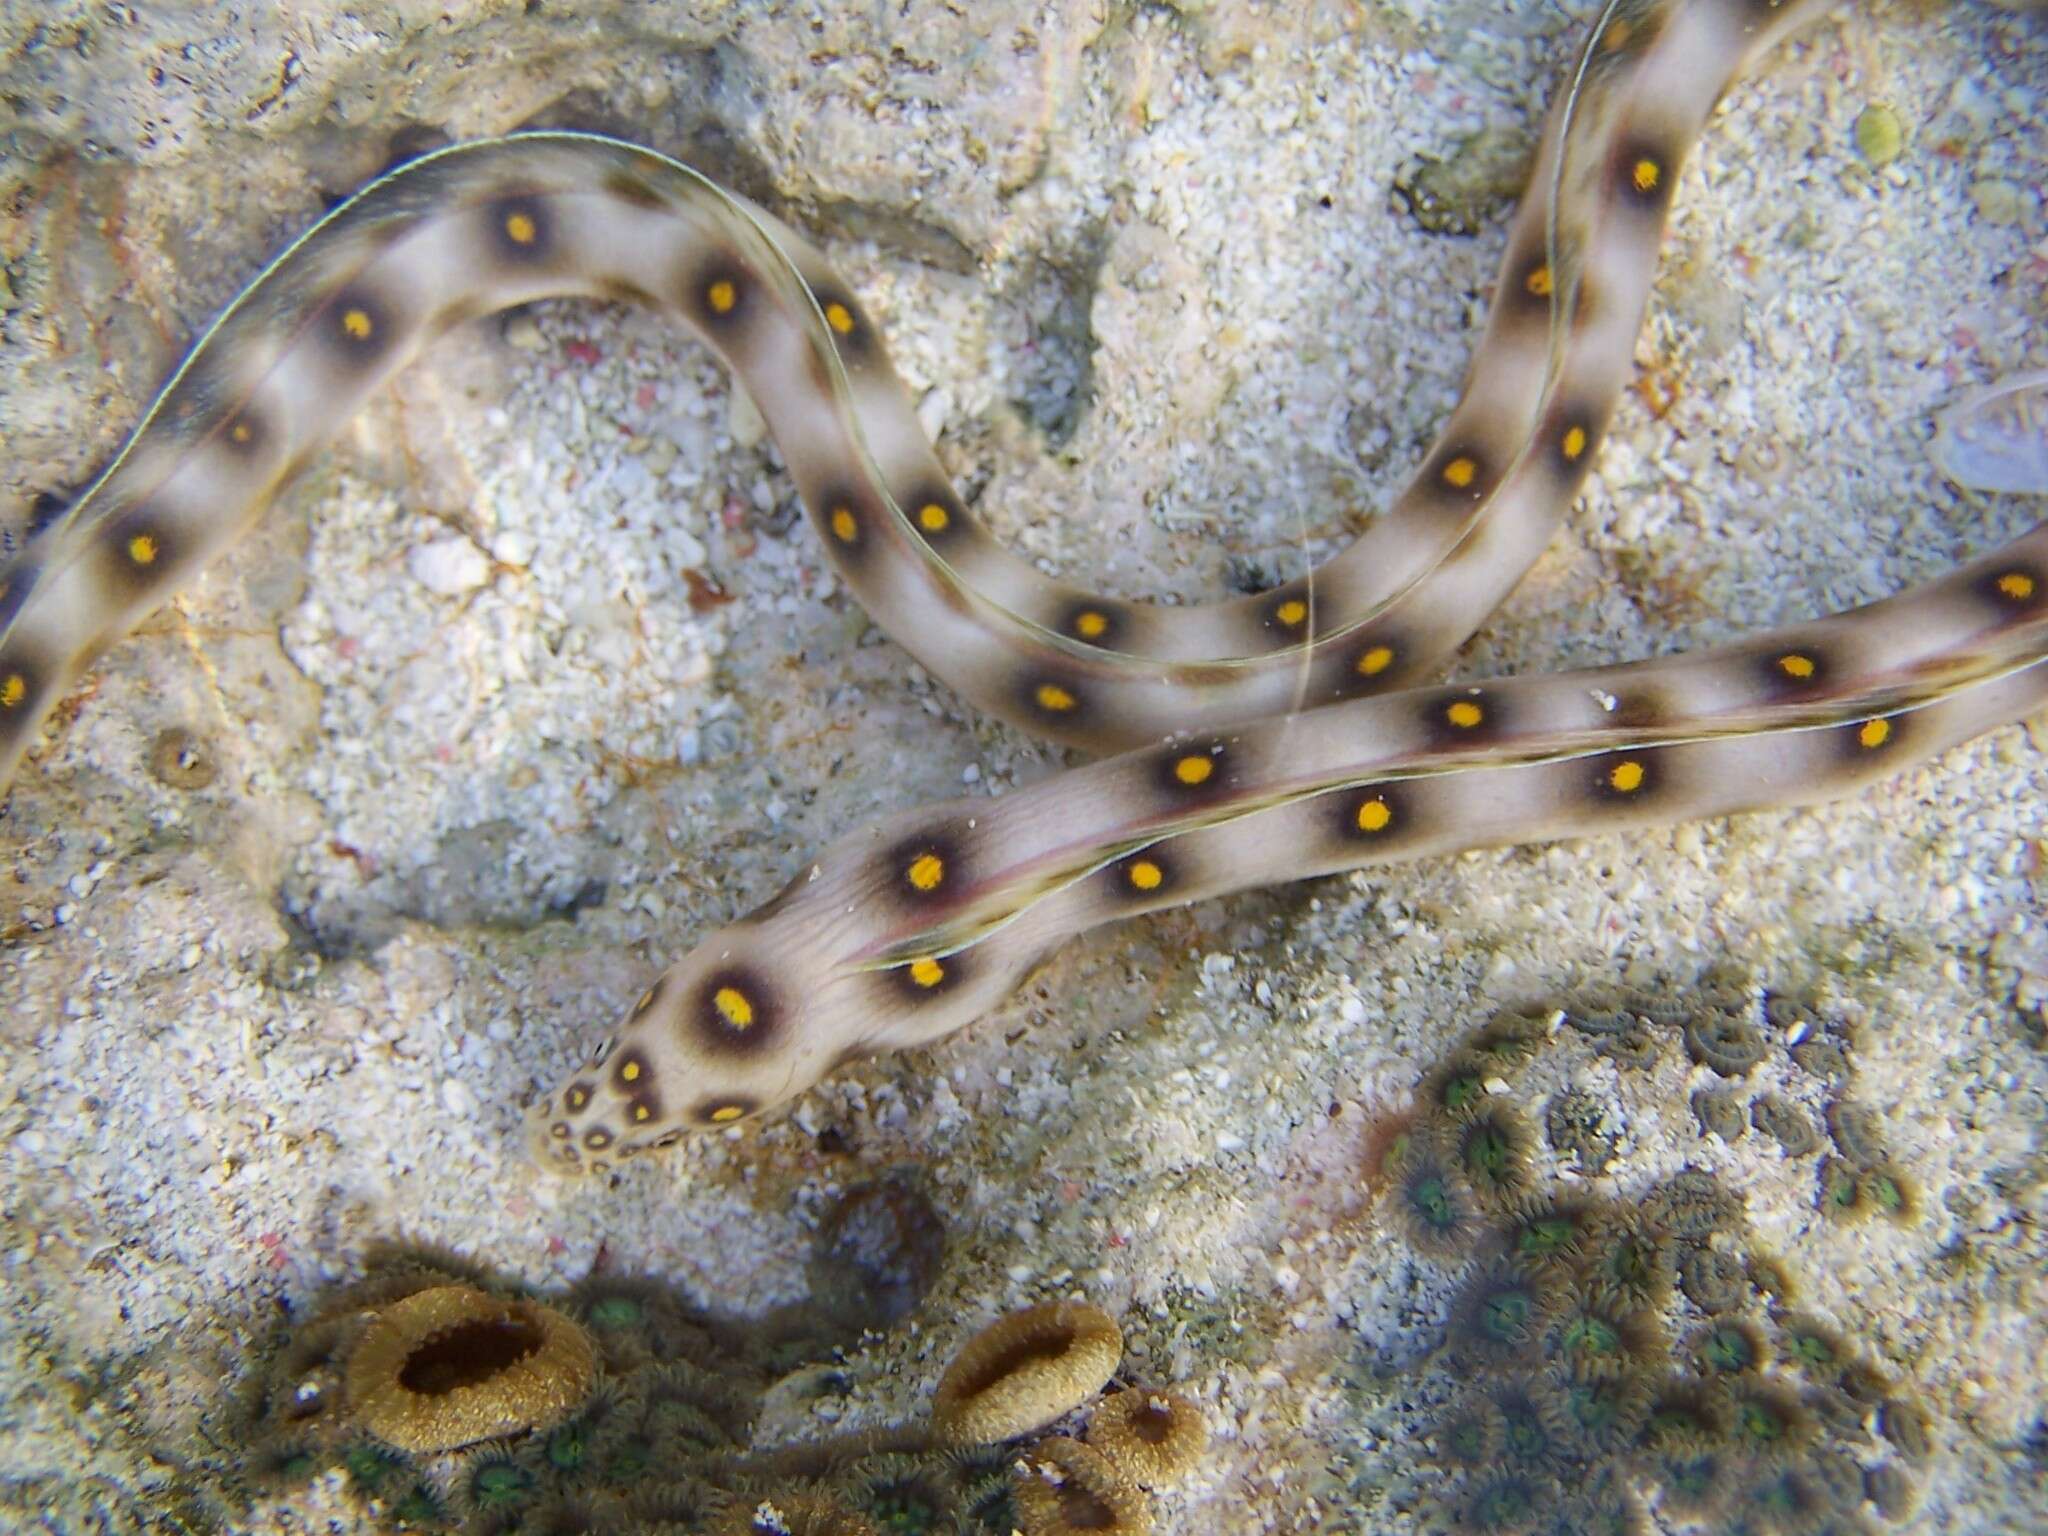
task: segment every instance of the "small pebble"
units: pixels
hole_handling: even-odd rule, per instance
[[[916,413],[928,439],[935,442],[942,436],[952,410],[951,394],[943,388],[932,388],[917,402]]]
[[[407,556],[407,570],[420,584],[439,595],[456,596],[481,586],[489,576],[489,563],[483,552],[465,537],[455,536],[412,547]]]
[[[735,379],[731,385],[728,430],[735,444],[743,448],[754,448],[765,438],[767,430],[765,419],[745,389]]]
[[[440,1097],[444,1107],[450,1115],[460,1118],[469,1118],[477,1112],[477,1101],[468,1086],[457,1078],[443,1078],[440,1087]]]
[[[1985,222],[1997,225],[2008,225],[2020,222],[2024,218],[2029,197],[2016,183],[2000,178],[1981,178],[1970,187],[1970,194],[1978,215]]]
[[[529,565],[533,554],[533,541],[529,535],[515,530],[508,530],[498,534],[492,541],[490,548],[491,558],[502,564],[523,569]]]
[[[708,552],[703,543],[686,529],[677,528],[669,535],[676,568],[682,570],[700,570],[708,558]]]
[[[1904,125],[1896,112],[1887,105],[1872,104],[1865,107],[1856,120],[1854,134],[1858,152],[1866,163],[1875,168],[1888,165],[1899,157],[1904,148]]]
[[[643,460],[651,476],[658,480],[666,477],[678,458],[679,450],[674,442],[666,438],[654,438],[647,444]]]

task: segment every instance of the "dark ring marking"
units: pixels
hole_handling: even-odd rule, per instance
[[[252,407],[246,406],[222,418],[212,435],[231,455],[244,458],[251,457],[263,448],[269,437],[268,425],[263,416]]]
[[[1316,613],[1316,605],[1312,591],[1306,581],[1295,581],[1270,591],[1262,601],[1260,613],[1261,639],[1283,645],[1292,644],[1311,636]]]
[[[1829,654],[1819,647],[1800,643],[1794,640],[1760,653],[1755,664],[1762,685],[1770,699],[1787,700],[1817,696],[1827,689],[1834,669]]]
[[[1877,716],[1839,727],[1834,735],[1842,756],[1852,762],[1867,762],[1894,753],[1908,734],[1910,715],[1903,713]]]
[[[659,1097],[651,1091],[631,1096],[626,1105],[625,1120],[629,1127],[650,1124],[661,1119],[661,1105]]]
[[[806,279],[820,314],[824,317],[826,329],[843,361],[849,365],[865,362],[874,353],[874,341],[872,329],[850,293],[836,284],[828,282],[813,283]]]
[[[171,573],[179,550],[165,532],[161,520],[145,503],[122,514],[108,527],[102,549],[103,570],[108,584],[133,595],[157,586]]]
[[[758,971],[742,966],[726,966],[708,976],[696,989],[696,999],[690,1017],[697,1043],[714,1054],[732,1057],[751,1057],[773,1048],[781,1033],[785,1018],[776,993]]]
[[[1327,656],[1327,697],[1333,700],[1350,699],[1397,686],[1403,669],[1404,644],[1398,636],[1376,627],[1350,639]]]
[[[882,886],[915,907],[951,900],[967,878],[959,837],[942,828],[897,841],[884,856]]]
[[[1090,701],[1081,684],[1071,676],[1034,668],[1020,677],[1015,695],[1028,715],[1051,726],[1078,726],[1090,717]]]
[[[693,265],[683,280],[678,298],[682,310],[708,334],[725,337],[746,327],[756,305],[756,284],[750,272],[734,258],[721,255]]]
[[[1375,783],[1336,796],[1335,826],[1340,841],[1353,845],[1384,845],[1412,831],[1413,812],[1410,797],[1396,785]]]
[[[2041,569],[2019,562],[2005,562],[1973,584],[1978,595],[2003,614],[2025,614],[2039,608],[2048,594],[2048,578]]]
[[[555,251],[553,216],[544,198],[529,194],[513,193],[496,199],[486,206],[492,248],[500,259],[513,265],[530,265],[547,261]]]
[[[973,523],[964,506],[949,486],[936,483],[919,483],[898,500],[904,515],[917,534],[933,547],[942,549],[973,529]]]
[[[871,549],[870,532],[879,522],[879,511],[860,488],[843,482],[824,486],[814,503],[807,496],[806,503],[811,505],[821,536],[831,552],[841,561],[857,569]]]
[[[613,1084],[623,1091],[631,1093],[643,1090],[652,1080],[651,1067],[644,1054],[636,1049],[619,1052],[612,1069]]]
[[[1157,750],[1152,777],[1160,792],[1175,804],[1202,804],[1226,795],[1239,787],[1240,776],[1234,752],[1221,741],[1200,739]]]
[[[41,666],[25,657],[0,655],[0,743],[5,743],[26,732],[32,723],[41,717],[50,674]]]
[[[923,957],[885,971],[890,990],[899,1000],[915,1004],[927,1002],[952,992],[970,973],[971,962],[964,951],[940,957]]]
[[[1593,464],[1600,441],[1601,425],[1594,411],[1574,402],[1566,402],[1552,413],[1543,430],[1543,438],[1548,447],[1547,460],[1553,472],[1562,483],[1569,484],[1585,477]]]
[[[384,354],[393,338],[394,324],[391,309],[359,287],[352,286],[344,289],[328,303],[322,317],[323,332],[345,361],[356,365],[366,365]]]
[[[1379,638],[1367,638],[1359,644],[1349,660],[1349,670],[1364,687],[1376,686],[1384,679],[1392,674],[1392,670],[1400,658],[1400,648],[1389,641]]]
[[[1586,765],[1593,794],[1598,800],[1615,805],[1650,802],[1664,785],[1664,774],[1656,752],[1643,749],[1619,751],[1590,758]]]
[[[1531,254],[1512,265],[1508,291],[1496,300],[1511,312],[1527,320],[1538,320],[1548,325],[1555,293],[1555,273],[1541,246]]]
[[[1082,598],[1070,602],[1062,612],[1054,627],[1062,634],[1104,650],[1116,650],[1128,629],[1128,614],[1120,604],[1091,598]]]
[[[691,1112],[691,1117],[700,1125],[715,1128],[735,1124],[756,1112],[759,1106],[755,1100],[736,1096],[703,1100]]]
[[[1422,719],[1430,731],[1435,746],[1464,747],[1498,740],[1506,720],[1499,696],[1489,691],[1465,687],[1435,690],[1422,705]]]
[[[1667,146],[1638,135],[1630,135],[1622,140],[1616,151],[1614,183],[1623,202],[1644,212],[1661,215],[1670,201],[1681,158]]]
[[[575,1082],[563,1091],[563,1101],[565,1109],[572,1113],[579,1113],[588,1106],[594,1097],[595,1085],[588,1082]]]
[[[592,1151],[602,1151],[609,1147],[614,1139],[610,1131],[603,1127],[595,1127],[584,1133],[582,1143],[585,1148]]]
[[[1491,473],[1486,458],[1475,446],[1455,443],[1446,446],[1432,457],[1423,474],[1428,490],[1451,505],[1463,508],[1480,503],[1492,488]]]
[[[1133,853],[1106,866],[1102,872],[1110,897],[1120,903],[1146,903],[1168,899],[1183,882],[1183,873],[1179,861],[1164,851],[1162,847],[1156,845]]]

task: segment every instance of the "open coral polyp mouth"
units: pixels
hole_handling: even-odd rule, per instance
[[[596,1350],[585,1330],[563,1314],[537,1302],[501,1298],[467,1285],[426,1288],[378,1311],[349,1356],[345,1389],[351,1410],[366,1430],[392,1446],[414,1453],[446,1451],[509,1434],[553,1427],[588,1396],[597,1374]]]

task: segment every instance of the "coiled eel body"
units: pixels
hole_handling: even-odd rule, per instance
[[[775,900],[701,943],[646,992],[610,1041],[533,1112],[534,1147],[549,1167],[596,1171],[693,1128],[726,1127],[791,1099],[849,1057],[936,1040],[988,1010],[1049,947],[1094,923],[1260,884],[1485,844],[1543,839],[1834,797],[2048,700],[2048,528],[1889,602],[1713,651],[1593,671],[1447,688],[1418,686],[1521,579],[1576,494],[1624,384],[1670,195],[1684,156],[1722,92],[1756,55],[1832,0],[1617,0],[1604,11],[1546,131],[1463,395],[1414,479],[1360,539],[1301,580],[1254,597],[1187,609],[1114,601],[1053,582],[999,546],[945,478],[857,298],[802,238],[770,215],[655,152],[589,134],[539,133],[458,146],[414,161],[365,188],[279,256],[201,338],[106,471],[0,575],[0,783],[9,782],[44,718],[95,657],[240,533],[364,400],[442,329],[472,316],[558,294],[627,298],[676,313],[741,377],[778,442],[822,544],[860,603],[921,663],[983,708],[1068,746],[1122,754],[1003,798],[921,808],[849,837],[809,862]]]

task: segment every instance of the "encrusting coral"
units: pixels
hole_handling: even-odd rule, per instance
[[[1740,1094],[1730,1089],[1701,1088],[1693,1092],[1690,1102],[1702,1135],[1714,1135],[1731,1144],[1740,1139],[1747,1128],[1748,1122]]]
[[[500,1298],[464,1284],[420,1290],[379,1310],[353,1346],[344,1385],[350,1413],[365,1430],[392,1446],[414,1453],[448,1451],[489,1439],[553,1427],[588,1396],[597,1373],[596,1349],[588,1334],[564,1314],[537,1302]]]
[[[1460,1172],[1422,1137],[1410,1133],[1390,1147],[1382,1167],[1391,1184],[1393,1209],[1404,1232],[1417,1249],[1440,1259],[1455,1259],[1467,1253],[1481,1230],[1474,1199]]]
[[[1605,1299],[1622,1306],[1657,1308],[1665,1305],[1676,1282],[1676,1246],[1668,1234],[1624,1205],[1609,1205],[1601,1215],[1586,1271],[1589,1284]]]
[[[1711,1248],[1699,1247],[1691,1250],[1681,1263],[1679,1284],[1687,1299],[1702,1312],[1711,1317],[1733,1311],[1747,1300],[1749,1288],[1746,1266],[1735,1255]]]
[[[1502,1364],[1531,1357],[1557,1302],[1554,1286],[1508,1262],[1496,1261],[1479,1269],[1467,1282],[1454,1309],[1450,1341],[1454,1352],[1479,1364]]]
[[[541,1476],[518,1447],[507,1444],[480,1447],[463,1458],[454,1466],[450,1480],[457,1512],[482,1524],[503,1516],[514,1520],[540,1503],[543,1496]]]
[[[1464,1176],[1465,1182],[1483,1208],[1501,1215],[1512,1211],[1531,1191],[1534,1136],[1520,1114],[1503,1102],[1491,1102],[1475,1107],[1443,1130],[1442,1152]]]
[[[1000,1443],[1035,1433],[1093,1399],[1121,1362],[1122,1334],[1106,1311],[1074,1300],[1051,1302],[1006,1315],[970,1338],[941,1376],[930,1422],[757,1448],[751,1441],[766,1388],[787,1366],[762,1367],[750,1350],[760,1329],[722,1330],[659,1284],[616,1276],[586,1280],[563,1302],[540,1299],[454,1262],[401,1250],[375,1255],[369,1275],[317,1302],[254,1377],[252,1399],[227,1438],[247,1448],[224,1482],[237,1498],[282,1493],[333,1468],[379,1528],[512,1536],[1005,1536],[1015,1532],[1103,1531],[1130,1536],[1151,1530],[1148,1501],[1137,1485],[1162,1486],[1194,1467],[1209,1440],[1201,1410],[1179,1393],[1136,1388],[1112,1395],[1097,1418],[1092,1447],[1058,1438],[1020,1452]],[[766,1347],[780,1359],[793,1337],[786,1332]]]
[[[1103,1536],[1142,1536],[1153,1529],[1145,1496],[1110,1460],[1089,1446],[1067,1438],[1057,1437],[1041,1442],[1026,1455],[1015,1488],[1016,1508],[1023,1536],[1081,1536],[1081,1532]]]
[[[1187,1398],[1174,1393],[1132,1388],[1109,1394],[1093,1411],[1085,1440],[1128,1478],[1143,1486],[1156,1487],[1184,1476],[1197,1466],[1208,1446],[1209,1427],[1199,1407]]]
[[[837,1479],[850,1505],[889,1536],[922,1536],[926,1533],[954,1532],[963,1515],[963,1500],[946,1459],[899,1453],[883,1453],[853,1462]]]
[[[280,1491],[338,1465],[352,1494],[387,1526],[439,1530],[458,1523],[471,1532],[619,1531],[700,1525],[717,1503],[691,1471],[710,1454],[737,1450],[704,1408],[744,1434],[754,1414],[749,1372],[728,1361],[717,1375],[668,1356],[700,1354],[708,1336],[662,1288],[639,1282],[587,1283],[567,1305],[548,1303],[443,1260],[402,1251],[373,1254],[368,1276],[316,1305],[260,1378],[253,1419],[235,1435],[254,1447],[241,1480],[253,1490]],[[641,1519],[627,1510],[657,1487],[673,1490],[668,1516]],[[608,1351],[568,1311],[572,1307],[609,1329],[615,1345],[637,1330],[633,1347]],[[692,1425],[708,1430],[700,1442],[687,1433]],[[623,1370],[607,1359],[643,1361]]]
[[[1806,1111],[1787,1097],[1776,1093],[1761,1095],[1751,1106],[1751,1122],[1760,1131],[1776,1140],[1786,1157],[1802,1157],[1817,1151],[1821,1143],[1820,1135]]]
[[[1114,1318],[1086,1302],[1061,1301],[1039,1305],[1001,1318],[973,1337],[945,1371],[932,1399],[932,1430],[939,1443],[956,1446],[993,1443],[1033,1434],[1092,1398],[1114,1373],[1124,1345]]]
[[[1453,1045],[1418,1086],[1419,1109],[1391,1139],[1376,1171],[1383,1218],[1456,1283],[1434,1366],[1447,1372],[1451,1389],[1433,1433],[1432,1455],[1448,1485],[1441,1497],[1451,1530],[1512,1536],[1551,1531],[1623,1536],[1649,1532],[1652,1497],[1663,1529],[1706,1529],[1769,1536],[1866,1531],[1869,1510],[1895,1521],[1918,1507],[1916,1467],[1933,1450],[1925,1412],[1884,1370],[1857,1355],[1845,1331],[1795,1306],[1791,1271],[1753,1246],[1742,1197],[1706,1168],[1686,1167],[1624,1204],[1585,1193],[1583,1155],[1568,1186],[1550,1183],[1519,1119],[1517,1084],[1539,1017],[1576,1026],[1554,1037],[1607,1055],[1613,1040],[1637,1037],[1654,1054],[1659,1034],[1679,1033],[1699,1069],[1721,1076],[1699,1130],[1726,1142],[1752,1120],[1787,1159],[1819,1149],[1815,1120],[1791,1093],[1746,1091],[1752,1074],[1766,1084],[1780,1072],[1754,1019],[1754,990],[1727,977],[1703,1006],[1670,998],[1524,1013],[1513,1051],[1489,1055],[1478,1037]],[[1820,1211],[1829,1217],[1910,1210],[1914,1192],[1890,1160],[1876,1115],[1839,1100],[1826,1117],[1837,1154],[1823,1172]],[[1807,1004],[1803,1039],[1848,1037]]]
[[[1762,1370],[1770,1358],[1764,1334],[1754,1322],[1746,1318],[1737,1317],[1717,1320],[1695,1333],[1691,1346],[1694,1367],[1708,1378],[1726,1381]]]
[[[1715,1007],[1700,1010],[1687,1019],[1682,1032],[1686,1049],[1695,1061],[1707,1066],[1725,1079],[1747,1076],[1763,1062],[1766,1052],[1765,1039],[1753,1022],[1743,1014]]]
[[[362,1326],[360,1317],[315,1317],[301,1328],[271,1362],[262,1390],[268,1409],[269,1433],[287,1466],[294,1452],[306,1456],[331,1445],[342,1433],[347,1420],[342,1374],[347,1349]]]
[[[623,1371],[652,1363],[681,1360],[704,1366],[715,1357],[716,1351],[706,1331],[687,1319],[669,1291],[653,1282],[625,1277],[593,1277],[575,1287],[568,1309],[597,1342],[608,1370]]]
[[[1466,1115],[1483,1106],[1487,1100],[1486,1080],[1496,1069],[1488,1056],[1472,1049],[1454,1053],[1424,1079],[1418,1090],[1418,1099],[1428,1112],[1450,1123],[1457,1123]]]
[[[1559,1282],[1577,1274],[1600,1231],[1601,1211],[1594,1202],[1569,1195],[1525,1201],[1503,1230],[1504,1256],[1527,1272]]]
[[[802,1492],[770,1496],[742,1502],[726,1513],[711,1528],[715,1536],[879,1536],[873,1525],[830,1497]]]
[[[1484,1397],[1467,1399],[1458,1410],[1435,1428],[1435,1456],[1446,1466],[1476,1471],[1490,1467],[1502,1452],[1505,1435],[1504,1416],[1497,1405]]]

